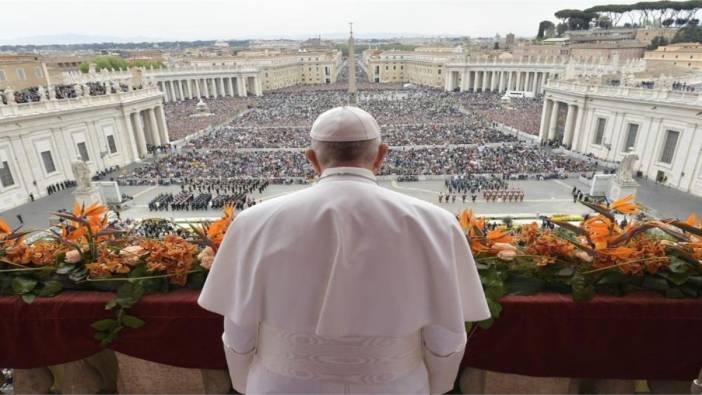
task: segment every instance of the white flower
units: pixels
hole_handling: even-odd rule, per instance
[[[64,259],[66,263],[74,264],[79,262],[82,261],[83,257],[80,251],[74,249],[70,251],[66,252]]]
[[[145,254],[145,249],[142,247],[137,245],[134,245],[123,248],[120,252],[120,254],[124,259],[124,263],[128,265],[132,266],[136,265],[139,261],[141,256]]]
[[[206,246],[197,256],[200,262],[200,266],[209,271],[214,261],[214,255],[215,257],[214,251],[211,246]]]

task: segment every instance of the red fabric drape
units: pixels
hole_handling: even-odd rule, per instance
[[[568,295],[546,293],[532,296],[511,296],[504,298],[502,315],[488,331],[478,330],[469,341],[464,365],[501,372],[540,376],[583,377],[625,379],[689,380],[697,374],[702,362],[702,299],[668,299],[652,294],[633,294],[621,297],[599,295],[589,302],[573,302]],[[101,346],[92,337],[91,323],[98,319],[111,317],[111,312],[104,310],[104,304],[114,295],[100,292],[64,292],[52,298],[38,298],[29,306],[16,297],[0,297],[0,367],[31,368],[62,363],[84,358],[99,351]],[[145,326],[135,330],[126,328],[110,348],[129,355],[161,363],[190,368],[224,369],[226,364],[221,346],[222,318],[200,308],[196,303],[198,292],[184,289],[172,293],[146,295],[130,312],[145,320]]]

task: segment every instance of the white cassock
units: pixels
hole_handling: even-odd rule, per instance
[[[239,213],[231,225],[220,248],[199,300],[201,307],[225,316],[224,345],[233,386],[241,393],[444,393],[452,388],[466,344],[465,322],[488,319],[489,313],[475,264],[465,237],[455,217],[449,212],[431,204],[378,186],[371,171],[359,168],[339,167],[325,170],[315,186],[270,200]]]

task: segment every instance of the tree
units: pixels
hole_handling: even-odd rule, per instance
[[[598,18],[596,24],[597,22],[597,26],[603,29],[607,29],[612,28],[613,24],[611,20],[608,16],[604,15]]]
[[[494,45],[493,49],[495,50],[499,50],[500,49],[499,42],[495,42]]]
[[[702,27],[695,25],[691,26],[688,22],[688,26],[681,28],[675,35],[671,41],[671,43],[690,42],[702,43]]]
[[[565,23],[569,29],[574,30],[583,30],[588,29],[592,20],[598,17],[598,14],[594,12],[578,10],[576,9],[566,9],[558,11],[553,15],[562,20],[562,23]]]
[[[130,66],[141,67],[151,67],[160,68],[165,66],[160,61],[150,60],[137,60],[130,62],[122,58],[115,56],[103,56],[94,58],[89,61],[81,63],[79,66],[80,71],[84,73],[89,73],[89,64],[94,63],[96,66],[96,71],[99,71],[103,69],[114,70],[127,70]]]
[[[556,28],[557,32],[557,34],[559,37],[568,30],[568,25],[565,23],[559,23]]]
[[[555,27],[554,24],[550,21],[546,20],[539,22],[539,28],[538,33],[536,38],[539,40],[543,40],[543,39],[548,37],[548,32],[551,31],[552,33]]]
[[[654,50],[658,48],[660,46],[664,46],[668,44],[668,40],[665,37],[661,36],[657,36],[652,39],[650,43],[647,47],[648,50]]]

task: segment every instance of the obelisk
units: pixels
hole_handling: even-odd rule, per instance
[[[355,56],[355,46],[352,27],[352,23],[350,23],[350,36],[348,42],[348,54],[347,67],[349,68],[348,79],[348,84],[349,102],[353,104],[357,103],[357,93],[355,69],[356,65]]]

